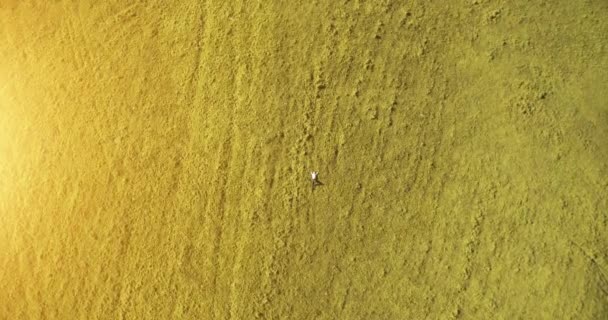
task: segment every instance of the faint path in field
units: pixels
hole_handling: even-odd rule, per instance
[[[576,248],[580,253],[584,255],[591,265],[596,269],[598,276],[599,280],[597,285],[599,289],[603,292],[606,298],[608,298],[608,272],[606,268],[606,264],[599,261],[598,260],[603,258],[598,258],[599,254],[591,253],[587,250],[577,243],[569,239],[570,244]]]

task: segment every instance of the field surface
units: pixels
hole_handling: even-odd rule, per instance
[[[403,1],[381,0],[249,1],[245,0],[167,1],[0,1],[0,319],[608,319],[608,2],[604,0],[505,0]],[[318,171],[322,186],[312,189],[309,171]]]

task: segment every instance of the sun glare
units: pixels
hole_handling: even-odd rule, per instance
[[[10,102],[11,100],[8,94],[9,85],[7,81],[1,78],[0,79],[0,203],[5,204],[7,195],[11,187],[12,182],[10,176],[11,159],[10,155],[11,151],[11,143],[9,138],[14,127],[13,119],[10,115]]]

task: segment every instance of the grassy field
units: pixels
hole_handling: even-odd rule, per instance
[[[0,1],[0,319],[607,319],[608,307],[608,1],[468,0],[443,1],[341,0],[289,1]],[[324,185],[312,190],[309,171],[315,170]]]

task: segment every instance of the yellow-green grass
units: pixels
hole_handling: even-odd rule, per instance
[[[0,319],[602,319],[608,317],[608,6],[605,1],[472,1],[331,1],[2,1],[0,7]],[[323,185],[312,190],[309,171],[318,171]]]

